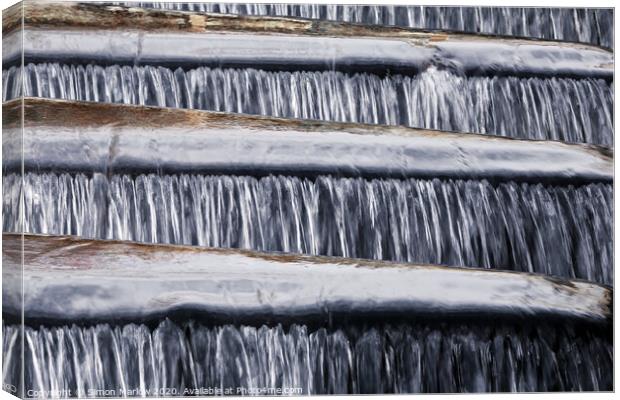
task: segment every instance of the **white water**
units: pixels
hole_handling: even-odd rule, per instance
[[[494,186],[484,181],[363,180],[322,177],[313,180],[288,177],[253,178],[224,176],[156,175],[126,176],[26,174],[24,192],[28,231],[159,242],[235,247],[525,270],[612,283],[612,185],[594,184],[575,188],[507,183]],[[296,325],[289,328],[234,326],[204,327],[187,320],[178,325],[165,321],[155,328],[142,325],[69,327],[24,327],[25,387],[57,394],[90,395],[153,394],[158,389],[169,388],[156,394],[178,394],[189,388],[217,388],[300,387],[304,393],[337,393],[612,390],[613,349],[607,326],[602,333],[591,327],[582,330],[566,324],[561,328],[528,323],[506,326],[498,322],[462,325],[452,321],[430,325],[419,323],[390,327],[355,326],[320,328]],[[28,66],[25,95],[226,111],[329,120],[395,124],[500,135],[613,145],[613,85],[602,80],[557,78],[467,77],[432,68],[414,77],[341,74],[337,72],[274,72],[199,68],[185,71],[150,67],[109,67],[42,64]],[[193,5],[199,10],[289,15],[577,40],[613,47],[611,11],[566,9],[255,5]],[[3,383],[20,383],[21,326],[3,325]],[[4,176],[4,230],[16,230],[20,176]],[[14,69],[3,72],[4,101],[19,95]],[[116,392],[89,392],[102,388]]]
[[[115,4],[175,10],[234,14],[288,16],[316,19],[322,19],[369,24],[390,25],[426,29],[437,29],[549,39],[554,39],[598,44],[607,47],[613,47],[613,9],[509,7],[460,7],[368,5],[273,4],[213,3],[120,2]]]
[[[220,69],[200,68],[187,70],[158,67],[109,67],[49,64],[29,64],[26,68],[25,96],[199,109],[297,118],[411,126],[421,128],[480,133],[531,139],[546,139],[599,144],[610,146],[613,142],[613,84],[594,79],[489,77],[462,77],[449,72],[432,68],[414,77],[396,75],[383,78],[369,74],[350,75],[337,72],[268,72],[250,69]],[[3,71],[4,101],[20,96],[20,87],[16,67]]]
[[[230,176],[170,175],[111,176],[108,180],[104,175],[30,174],[24,176],[26,232],[79,235],[84,237],[276,251],[516,270],[579,278],[610,284],[612,280],[612,186],[607,184],[592,184],[576,188],[507,183],[494,186],[484,181],[369,180],[322,177],[311,179],[269,176],[261,179]],[[4,231],[16,231],[19,193],[19,175],[10,175],[4,179]]]
[[[161,388],[167,388],[167,395],[192,394],[187,390],[223,388],[254,390],[261,388],[301,389],[304,394],[339,393],[378,393],[526,391],[612,390],[612,379],[607,372],[613,368],[613,347],[596,334],[543,325],[529,328],[498,325],[494,328],[471,325],[415,325],[358,329],[351,327],[329,331],[323,328],[317,330],[295,325],[287,329],[276,327],[225,326],[209,328],[190,322],[180,326],[165,320],[153,330],[141,325],[44,328],[25,328],[26,381],[32,390],[92,397],[99,390],[112,390],[107,395],[156,395]],[[3,325],[3,353],[11,356],[7,371],[19,371],[11,364],[18,361],[19,328]],[[10,381],[18,381],[17,376],[4,376]]]

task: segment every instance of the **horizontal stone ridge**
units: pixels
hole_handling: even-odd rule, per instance
[[[25,28],[23,32],[14,31],[10,13],[6,21],[6,45],[9,50],[2,55],[5,63],[21,60],[20,46],[9,46],[14,42],[23,42],[25,62],[47,60],[129,64],[186,65],[245,68],[250,67],[275,70],[333,70],[412,74],[422,71],[432,65],[453,69],[472,75],[556,76],[574,76],[613,79],[613,53],[595,46],[571,43],[419,30],[391,27],[373,27],[344,23],[275,17],[257,17],[191,13],[108,6],[47,4],[27,6],[24,11]],[[118,36],[118,29],[125,30]]]
[[[24,235],[24,237],[24,313],[31,320],[67,321],[144,320],[186,311],[233,320],[285,321],[297,318],[326,320],[331,314],[357,316],[435,317],[439,316],[468,317],[500,316],[526,318],[544,317],[571,318],[593,322],[604,322],[611,318],[612,289],[585,281],[557,279],[535,274],[384,262],[358,259],[306,256],[280,253],[260,253],[251,251],[183,246],[138,244],[133,242],[92,240],[63,236]],[[3,243],[6,280],[17,279],[22,272],[20,267],[22,235],[3,234]],[[3,292],[4,311],[18,313],[21,307],[20,285],[9,285]]]
[[[499,137],[373,125],[296,120],[201,111],[49,100],[25,99],[26,133],[24,137],[24,166],[28,171],[55,170],[73,172],[140,173],[155,171],[253,175],[285,174],[301,176],[333,174],[341,176],[445,178],[564,182],[578,183],[613,180],[613,158],[611,150],[597,146],[545,141],[519,140]],[[21,168],[20,147],[19,100],[4,104],[5,146],[4,167],[8,170]]]

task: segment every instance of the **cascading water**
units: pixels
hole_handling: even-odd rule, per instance
[[[51,171],[33,161],[22,176],[5,164],[3,179],[3,232],[21,232],[20,211],[25,215],[24,232],[95,238],[261,250],[513,270],[546,274],[544,281],[573,288],[575,283],[556,278],[578,278],[609,285],[613,284],[613,185],[580,181],[578,186],[479,180],[365,179],[326,175],[276,176],[273,170],[252,176],[168,174],[131,174],[131,169],[106,174]],[[489,318],[475,307],[466,317],[422,320],[415,312],[407,321],[386,315],[380,323],[362,312],[346,322],[331,314],[325,321],[261,321],[249,327],[230,317],[220,324],[184,309],[184,299],[205,298],[174,292],[155,299],[182,307],[169,315],[123,320],[117,315],[91,316],[70,327],[63,321],[42,321],[3,315],[3,383],[23,385],[25,397],[198,395],[227,394],[295,394],[260,390],[299,390],[305,394],[335,393],[613,390],[613,344],[608,323],[610,303],[601,300],[602,317],[595,322],[554,315],[559,318],[518,320]],[[19,66],[3,69],[3,101],[25,96],[232,112],[294,118],[407,126],[522,138],[613,146],[613,81],[571,74],[570,59],[561,77],[535,73],[537,68],[494,70],[461,70],[446,57],[410,76],[401,75],[309,70],[289,71],[200,67],[180,68],[138,64],[142,60],[120,61],[112,51],[104,66],[68,64],[87,60],[58,51],[55,58],[32,54],[38,64],[25,64],[23,92]],[[258,4],[132,3],[145,7],[256,15],[276,15],[567,40],[613,47],[613,10],[516,8]],[[444,293],[462,307],[458,291]],[[26,288],[29,277],[25,267],[18,276]],[[78,5],[105,13],[111,12],[96,5]],[[243,292],[211,277],[213,284]],[[562,51],[575,46],[561,44]]]
[[[96,238],[303,253],[311,254],[529,271],[564,277],[576,277],[604,283],[612,283],[612,186],[607,184],[592,184],[579,187],[559,187],[526,184],[502,183],[494,186],[485,181],[365,180],[325,176],[315,179],[275,176],[261,178],[225,176],[167,175],[114,176],[107,178],[103,175],[35,174],[24,175],[25,230],[32,233],[67,234]],[[19,195],[21,176],[9,175],[4,180],[4,232],[16,230]]]
[[[395,75],[382,78],[371,74],[346,74],[338,72],[271,72],[249,69],[198,68],[187,70],[147,66],[142,67],[118,66],[103,67],[88,65],[28,64],[25,71],[24,96],[198,109],[310,119],[410,126],[421,128],[480,133],[529,139],[558,140],[608,145],[613,144],[613,83],[595,79],[490,77],[465,77],[433,67],[414,77]],[[17,76],[19,70],[13,67],[3,71],[4,101],[21,95],[21,84]]]
[[[416,324],[328,330],[321,328],[313,330],[304,326],[276,327],[223,326],[210,328],[189,321],[180,326],[166,320],[152,330],[144,325],[111,326],[106,324],[89,327],[26,328],[24,332],[26,368],[25,375],[33,392],[74,393],[82,397],[210,394],[233,387],[233,394],[278,394],[259,391],[265,388],[287,388],[292,394],[361,393],[379,393],[523,391],[552,391],[597,390],[611,387],[611,377],[606,371],[613,369],[613,346],[595,334],[572,327],[555,327],[542,323],[530,328],[498,324],[494,327],[472,325]],[[6,325],[3,329],[5,364],[18,361],[19,328]]]
[[[215,3],[117,2],[125,5],[185,11],[208,12],[231,14],[287,16],[368,24],[391,25],[424,29],[437,29],[561,40],[598,44],[609,48],[613,48],[613,9],[540,8],[532,7],[464,7],[344,5],[292,4],[259,4]]]

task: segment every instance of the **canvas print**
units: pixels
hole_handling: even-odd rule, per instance
[[[398,5],[76,2],[27,0],[3,11],[3,112],[2,389],[20,398],[46,398],[511,392],[613,391],[613,8],[446,7]]]

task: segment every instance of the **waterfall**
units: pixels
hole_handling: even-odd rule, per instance
[[[563,8],[105,2],[112,4],[185,11],[297,17],[368,24],[363,28],[305,21],[274,23],[274,19],[213,17],[86,4],[27,4],[21,22],[15,9],[7,16],[2,101],[29,97],[163,107],[166,111],[134,107],[27,100],[4,105],[11,130],[3,146],[3,227],[4,237],[3,346],[3,389],[25,397],[109,397],[132,396],[590,391],[613,390],[613,186],[611,182],[614,140],[613,103],[613,9]],[[182,111],[190,109],[374,125],[362,126],[265,119]],[[472,36],[409,33],[376,25],[470,32]],[[412,131],[394,125],[467,133],[471,135]],[[583,44],[528,42],[529,38],[569,41]],[[480,33],[528,38],[514,39],[479,37]],[[541,274],[481,271],[471,267]],[[215,248],[156,246],[151,244],[172,244]],[[430,265],[379,263],[370,259]],[[536,140],[516,141],[472,134]],[[295,253],[340,258],[302,257]]]
[[[501,183],[495,186],[485,181],[394,179],[367,180],[322,176],[315,179],[275,176],[260,178],[236,176],[166,175],[114,175],[109,178],[103,175],[35,174],[29,173],[24,176],[25,230],[32,233],[66,234],[97,238],[249,249],[489,268],[499,268],[542,273],[564,277],[574,277],[612,284],[612,185],[593,184],[577,187],[557,187],[534,184]],[[4,181],[4,231],[16,231],[21,176],[9,174]]]
[[[463,6],[459,7],[364,5],[275,4],[204,3],[128,2],[120,2],[114,4],[186,11],[225,13],[229,14],[285,16],[380,25],[393,25],[424,29],[435,29],[562,40],[597,44],[609,48],[613,48],[613,9],[511,7],[479,7]]]
[[[295,118],[411,126],[421,128],[480,133],[529,139],[558,140],[608,145],[613,144],[613,84],[597,79],[491,77],[466,77],[432,67],[415,77],[397,75],[384,77],[363,73],[350,75],[339,72],[269,72],[251,69],[198,68],[187,70],[148,66],[110,66],[42,64],[27,64],[25,73],[24,96],[199,109]],[[4,101],[17,97],[22,93],[17,67],[3,71]]]
[[[88,327],[73,326],[24,328],[26,368],[25,379],[30,390],[85,397],[113,396],[218,394],[198,391],[234,389],[234,394],[270,394],[261,390],[289,389],[307,394],[344,393],[379,393],[523,391],[554,391],[599,390],[612,387],[612,377],[606,372],[613,368],[613,347],[596,330],[588,331],[577,328],[547,326],[516,327],[499,323],[494,326],[427,324],[357,327],[329,330],[321,328],[315,330],[300,325],[267,327],[234,326],[228,325],[210,328],[190,321],[180,326],[166,320],[154,328],[133,324],[122,326],[99,325]],[[17,362],[19,327],[3,325],[3,351],[9,358],[8,363]]]

